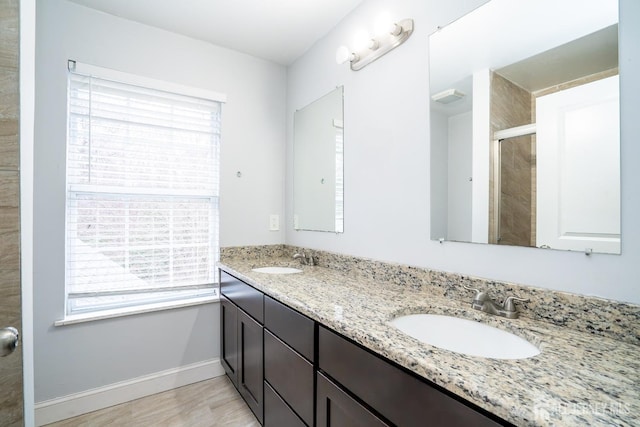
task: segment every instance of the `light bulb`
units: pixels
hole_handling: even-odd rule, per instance
[[[375,39],[371,39],[369,42],[368,47],[370,50],[374,50],[378,49],[380,45],[379,41]]]
[[[390,31],[390,34],[397,37],[403,33],[403,27],[397,23],[393,23],[391,27],[389,33]]]
[[[338,64],[342,64],[348,61],[351,62],[357,61],[360,57],[355,53],[349,51],[348,47],[344,46],[341,46],[337,49],[336,54],[336,61]]]

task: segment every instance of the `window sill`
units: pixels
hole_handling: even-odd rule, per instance
[[[219,295],[216,289],[216,295],[190,299],[137,306],[114,309],[74,315],[69,315],[62,319],[54,322],[54,326],[63,326],[112,318],[173,309],[219,302]]]

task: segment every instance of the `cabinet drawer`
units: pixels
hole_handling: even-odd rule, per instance
[[[317,391],[317,427],[384,427],[389,425],[383,421],[337,386],[323,375],[318,372]]]
[[[336,334],[320,326],[319,331],[318,358],[319,368],[393,423],[400,426],[424,426],[427,421],[429,426],[455,427],[478,426],[495,426],[502,425],[434,387],[395,366],[389,362]]]
[[[264,427],[306,427],[306,425],[276,393],[266,381],[264,384]]]
[[[221,270],[220,272],[220,292],[260,323],[262,324],[264,319],[264,301],[263,293],[250,286],[238,279]]]
[[[307,317],[277,301],[265,295],[264,306],[264,325],[275,335],[281,340],[301,354],[310,361],[314,362],[314,322]]]
[[[264,375],[265,379],[289,405],[306,424],[313,425],[314,387],[314,367],[308,361],[265,329],[264,334]]]

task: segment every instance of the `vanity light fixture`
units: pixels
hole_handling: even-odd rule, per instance
[[[370,39],[366,47],[355,52],[350,50],[345,46],[340,46],[336,52],[336,62],[339,64],[349,61],[351,69],[355,71],[359,70],[395,48],[406,41],[412,33],[414,25],[412,19],[405,19],[392,24],[392,25],[386,33]]]

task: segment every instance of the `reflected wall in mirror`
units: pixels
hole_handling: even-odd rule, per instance
[[[620,254],[620,169],[618,51],[618,0],[491,0],[469,14],[435,32],[429,37],[431,112],[431,239]]]
[[[343,214],[344,189],[343,180],[343,88],[339,87],[326,95],[294,113],[294,183],[294,229],[299,230],[321,231],[342,233],[344,221]]]

